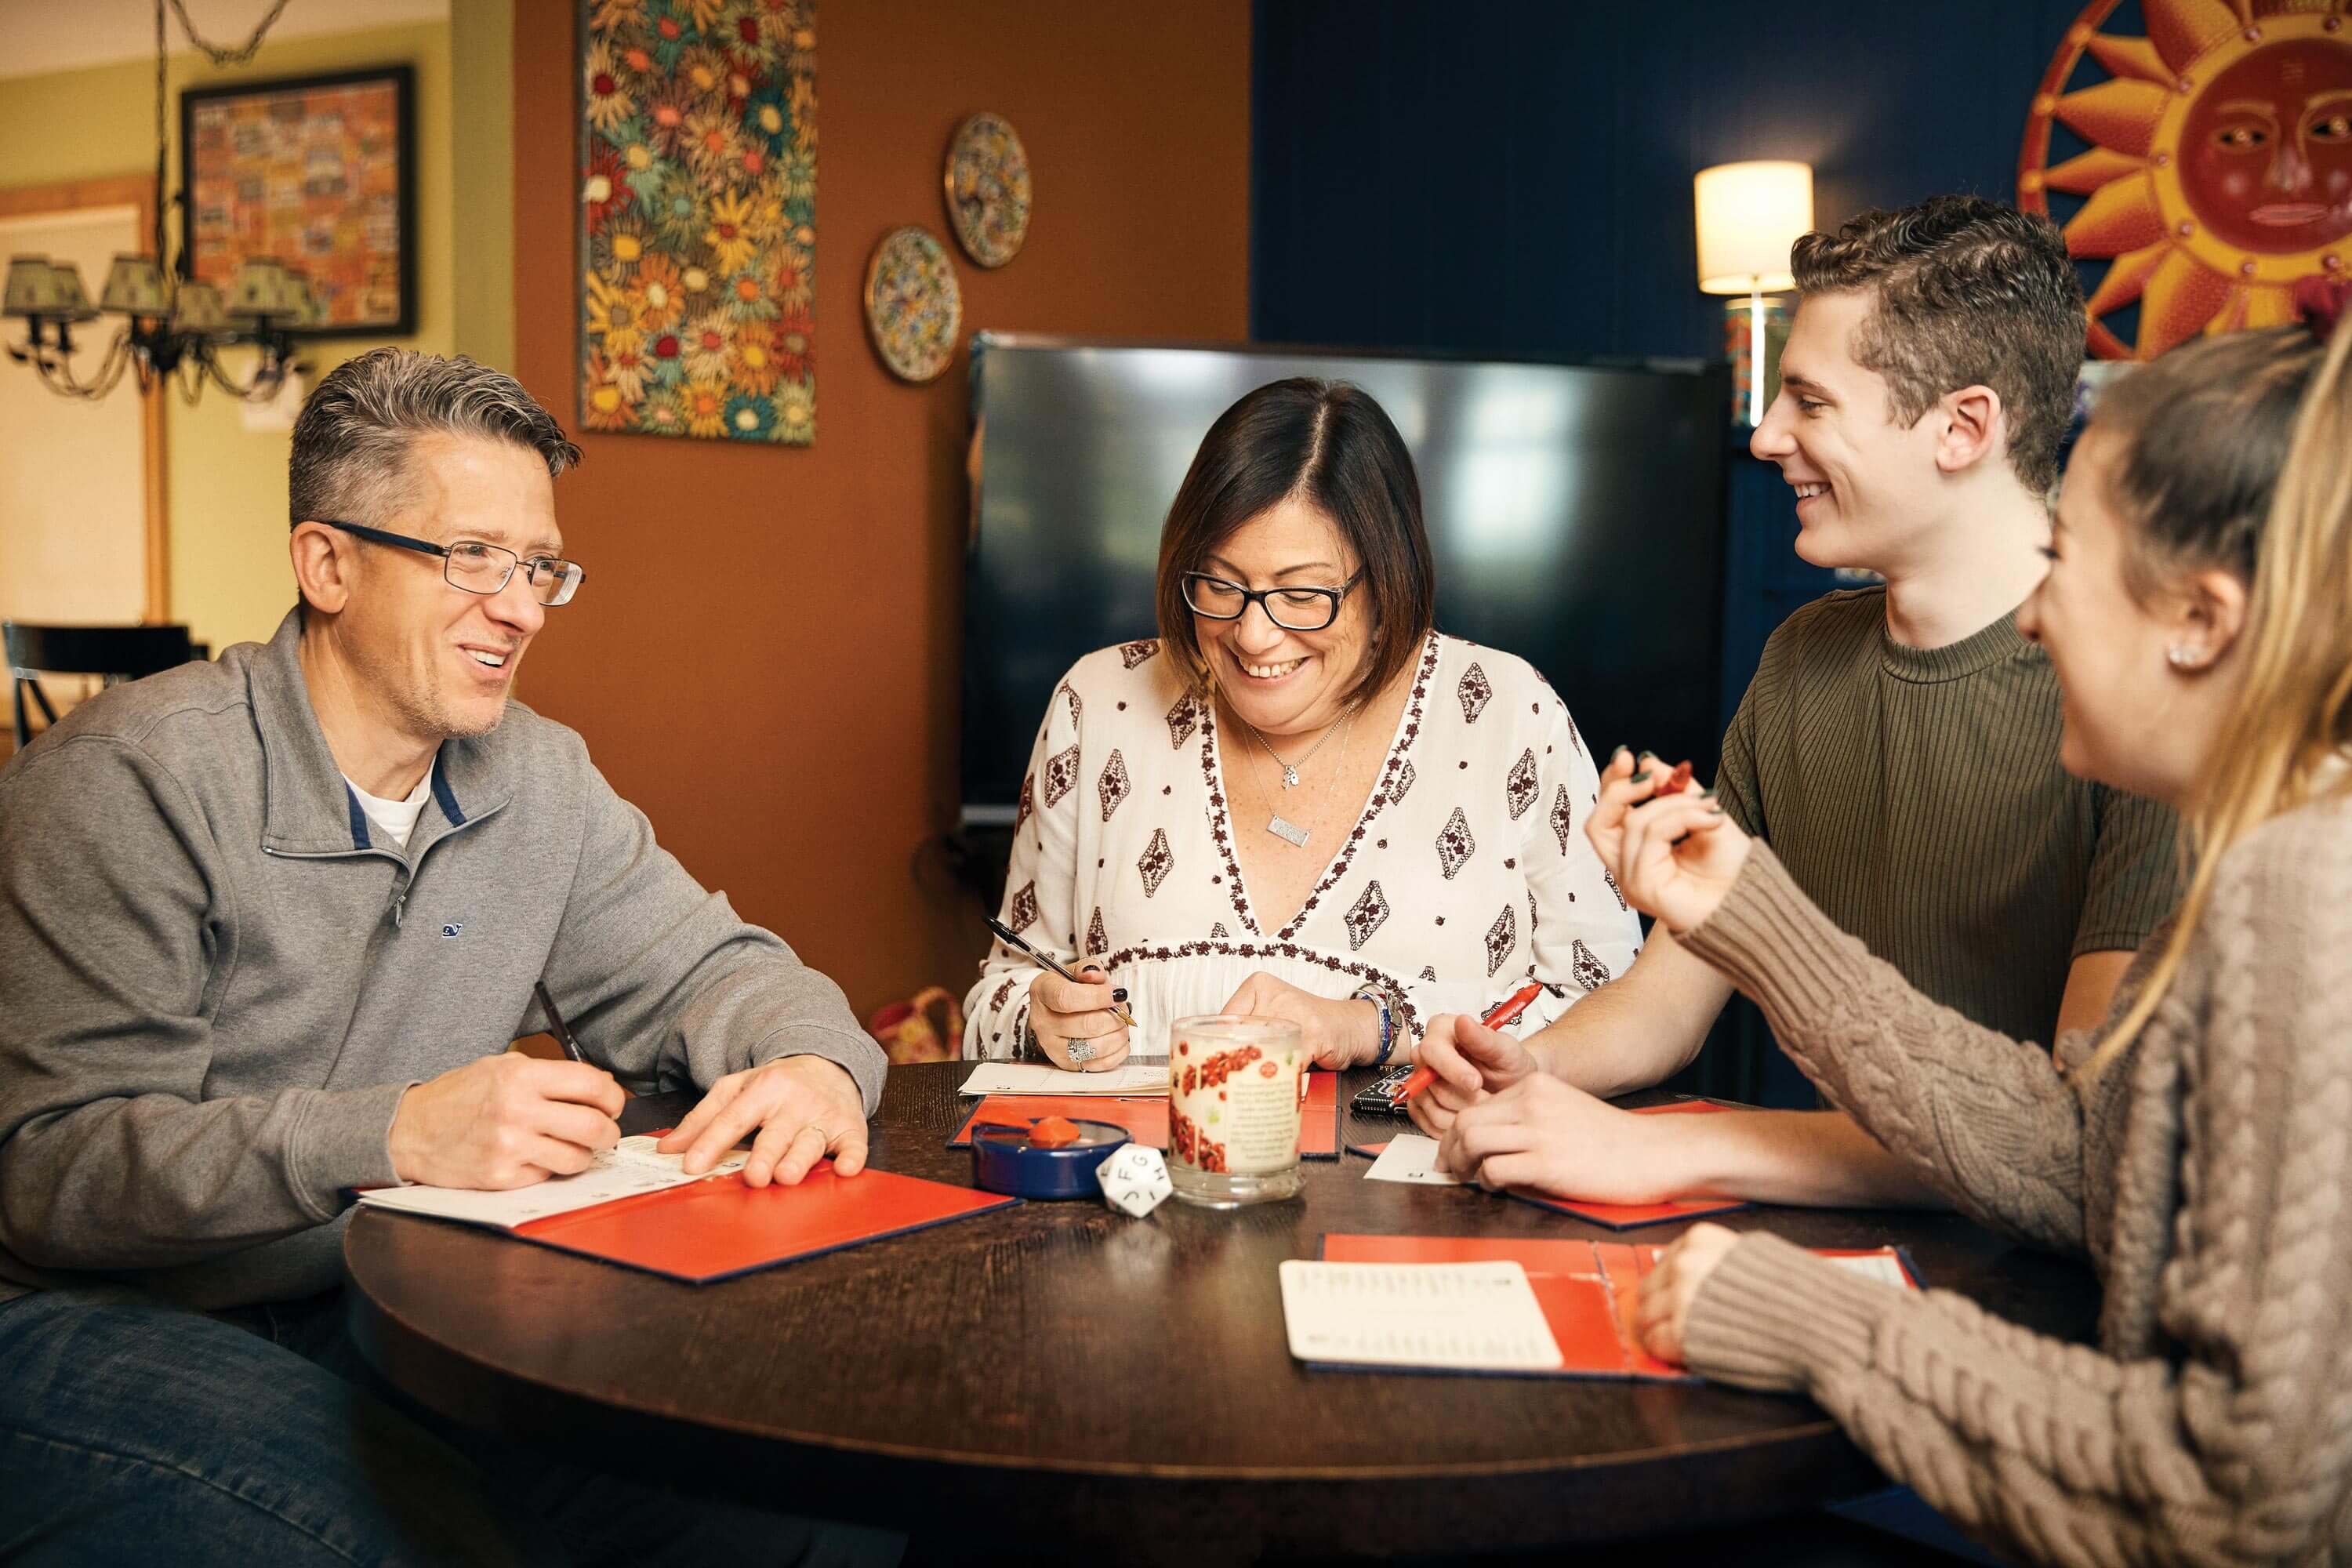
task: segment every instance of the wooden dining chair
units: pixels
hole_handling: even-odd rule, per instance
[[[56,723],[58,714],[37,681],[40,674],[100,676],[109,685],[158,672],[200,657],[185,626],[39,626],[0,621],[0,634],[12,679],[15,741],[19,751],[30,742],[33,732],[26,699],[39,710],[45,726]]]

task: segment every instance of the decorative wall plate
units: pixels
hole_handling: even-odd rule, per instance
[[[1015,257],[1024,242],[1032,199],[1031,176],[1024,145],[1012,126],[996,113],[980,112],[964,119],[950,138],[945,163],[944,193],[950,227],[969,257],[982,268],[1000,268]]]
[[[961,296],[952,261],[941,242],[918,226],[903,226],[887,232],[874,250],[866,277],[864,306],[870,336],[886,367],[904,380],[920,384],[935,378],[953,361],[961,328]]]

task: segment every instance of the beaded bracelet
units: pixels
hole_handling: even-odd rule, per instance
[[[1350,999],[1369,1000],[1374,1004],[1379,1016],[1380,1042],[1378,1052],[1370,1065],[1376,1068],[1385,1066],[1391,1057],[1394,1043],[1393,1023],[1391,1004],[1385,990],[1377,986],[1366,985],[1359,989]]]

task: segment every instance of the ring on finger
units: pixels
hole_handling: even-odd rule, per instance
[[[1087,1070],[1084,1065],[1097,1056],[1097,1047],[1092,1040],[1073,1038],[1066,1041],[1066,1050],[1069,1058],[1077,1070]]]

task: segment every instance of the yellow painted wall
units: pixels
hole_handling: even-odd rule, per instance
[[[467,352],[501,365],[511,361],[511,0],[455,0],[456,21],[270,41],[247,67],[221,71],[193,53],[172,58],[167,122],[170,189],[178,188],[178,90],[186,88],[404,63],[415,68],[417,333],[404,340],[329,339],[310,347],[315,375],[386,340],[434,353]],[[240,405],[214,388],[193,408],[173,399],[166,416],[172,615],[214,647],[268,637],[295,597],[286,549],[289,433],[246,429]],[[0,188],[152,171],[153,73],[152,60],[0,80]],[[452,151],[460,128],[467,140],[462,174]],[[458,235],[468,273],[462,285],[454,274]],[[463,62],[453,59],[453,39],[466,48]],[[1,363],[0,374],[30,373]],[[85,279],[93,294],[102,279]]]
[[[452,68],[452,145],[459,151],[453,173],[453,234],[463,237],[464,265],[453,280],[455,351],[510,372],[514,369],[513,191],[514,187],[513,0],[452,0],[449,38]]]

